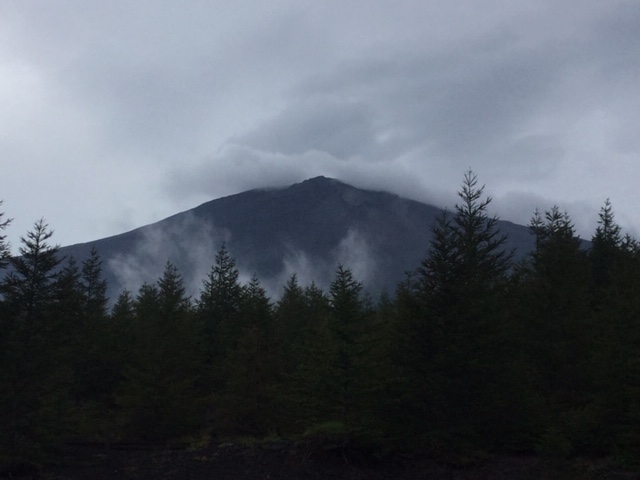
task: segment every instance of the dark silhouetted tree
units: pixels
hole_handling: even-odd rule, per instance
[[[117,397],[118,403],[122,409],[126,431],[129,435],[154,440],[172,439],[194,431],[198,426],[202,416],[201,402],[195,387],[202,359],[200,344],[201,331],[191,310],[190,301],[186,296],[182,278],[175,266],[167,262],[163,276],[157,281],[157,286],[142,285],[135,303],[135,319],[131,359],[124,371],[124,380]]]
[[[39,456],[51,452],[68,432],[70,427],[68,393],[70,378],[63,351],[65,335],[55,309],[58,290],[58,247],[48,245],[52,234],[44,220],[38,220],[31,231],[21,238],[20,256],[11,259],[12,270],[4,282],[5,315],[2,319],[2,337],[0,381],[0,449],[12,464],[42,460]]]
[[[6,267],[10,253],[10,245],[6,238],[6,234],[0,234],[0,270]],[[3,219],[4,215],[4,212],[0,212],[0,232],[4,231],[8,227],[11,222],[11,219]],[[0,200],[0,206],[2,206],[2,200]]]
[[[499,232],[497,217],[490,217],[486,210],[492,198],[483,196],[484,187],[479,187],[475,173],[467,171],[458,195],[460,200],[451,216],[445,212],[435,225],[430,252],[419,268],[417,277],[400,292],[402,342],[400,346],[406,373],[406,387],[414,390],[408,397],[416,409],[412,430],[428,444],[449,448],[465,446],[482,446],[487,440],[499,436],[499,416],[496,411],[495,387],[501,382],[504,347],[501,335],[503,319],[501,306],[512,255],[505,247],[506,237]]]
[[[220,412],[226,428],[232,428],[244,434],[265,434],[274,429],[276,420],[274,398],[276,394],[275,387],[277,374],[273,348],[272,305],[255,275],[244,288],[239,311],[239,320],[243,330],[228,351],[224,365],[225,375],[227,379],[222,395]]]
[[[593,382],[594,340],[594,331],[589,310],[589,267],[586,254],[581,248],[581,242],[567,213],[555,206],[543,214],[536,210],[530,224],[530,229],[535,238],[535,249],[532,253],[514,295],[517,300],[518,309],[512,311],[512,321],[520,325],[522,338],[520,344],[531,366],[529,378],[535,391],[539,392],[541,399],[538,403],[539,410],[535,415],[540,438],[538,442],[546,450],[568,453],[577,446],[576,440],[583,435],[586,424],[576,420],[576,416],[584,415],[592,406],[589,400]]]

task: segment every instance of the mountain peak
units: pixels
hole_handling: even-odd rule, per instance
[[[297,185],[316,186],[323,186],[330,185],[345,184],[338,180],[333,178],[322,176],[318,176],[305,180]]]

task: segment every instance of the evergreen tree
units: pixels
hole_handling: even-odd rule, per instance
[[[47,242],[52,237],[53,233],[42,218],[35,223],[32,231],[28,232],[26,237],[21,237],[22,246],[18,249],[20,256],[11,259],[13,270],[8,277],[5,284],[5,297],[12,311],[13,316],[21,321],[28,323],[36,321],[44,316],[51,303],[54,292],[54,285],[57,272],[56,268],[60,262],[58,258],[59,246],[50,246]]]
[[[242,330],[240,318],[240,310],[243,297],[243,289],[239,282],[239,273],[234,260],[223,243],[215,257],[215,262],[203,284],[202,289],[196,303],[197,314],[203,329],[204,348],[206,357],[202,367],[199,385],[202,396],[209,399],[210,404],[208,424],[219,424],[224,420],[219,412],[220,396],[224,390],[227,379],[225,372],[225,360],[230,349],[234,348]]]
[[[594,359],[592,359],[594,383],[591,394],[593,402],[589,410],[590,415],[582,420],[588,420],[591,430],[588,445],[583,441],[578,445],[598,453],[611,453],[613,444],[620,450],[632,451],[640,445],[640,437],[635,432],[635,421],[640,418],[640,409],[635,399],[640,391],[637,380],[640,376],[640,326],[637,321],[640,304],[637,293],[640,286],[640,261],[635,240],[628,235],[622,235],[620,227],[616,224],[611,203],[607,199],[599,214],[598,226],[592,238],[592,247],[588,253],[591,266],[591,297]]]
[[[585,435],[586,422],[576,419],[592,408],[591,402],[594,366],[594,331],[589,312],[589,271],[586,253],[581,250],[581,242],[568,215],[555,206],[543,215],[536,210],[530,225],[531,232],[535,235],[535,247],[521,277],[514,296],[518,303],[518,310],[512,312],[513,320],[521,325],[522,338],[520,344],[531,367],[530,379],[535,391],[539,392],[541,399],[537,404],[538,411],[533,415],[536,419],[540,445],[545,450],[568,453],[578,446],[577,441]]]
[[[240,307],[240,303],[242,296],[242,288],[239,282],[239,273],[236,267],[235,260],[230,254],[224,243],[218,251],[215,258],[215,262],[208,276],[204,281],[198,305],[199,310],[204,314],[221,321],[227,321],[236,315]]]
[[[243,295],[243,289],[239,282],[239,272],[236,266],[235,261],[223,243],[216,255],[215,262],[208,276],[204,281],[200,296],[197,303],[198,312],[203,322],[210,350],[209,355],[212,359],[224,357],[225,349],[232,345],[240,330],[239,313]]]
[[[225,361],[224,371],[227,379],[221,400],[220,411],[223,427],[245,434],[265,434],[275,427],[276,418],[274,405],[276,374],[274,362],[272,320],[272,305],[255,275],[244,288],[239,313],[242,330],[236,342],[229,348]]]
[[[55,311],[57,286],[58,247],[47,244],[52,234],[44,220],[38,220],[31,231],[21,238],[20,256],[10,259],[13,269],[4,283],[6,314],[2,320],[2,343],[0,351],[0,425],[0,452],[5,453],[0,461],[9,468],[23,462],[41,461],[41,456],[52,451],[69,431],[69,407],[68,398],[69,378],[68,369],[61,352],[64,348],[64,340]]]
[[[298,421],[296,408],[299,404],[299,399],[296,398],[293,378],[303,355],[304,344],[303,339],[307,331],[307,323],[310,317],[307,300],[303,289],[298,282],[297,276],[293,274],[289,279],[284,287],[282,296],[275,306],[274,317],[274,326],[273,351],[275,356],[274,361],[277,374],[274,400],[278,418],[278,430],[286,432],[295,431]]]
[[[95,247],[91,247],[90,257],[83,261],[82,265],[81,286],[84,297],[86,314],[93,321],[103,321],[107,313],[108,298],[106,297],[107,287],[107,283],[102,274],[102,260]]]
[[[308,308],[304,290],[299,284],[295,273],[289,279],[284,287],[282,295],[276,306],[274,314],[275,318],[274,324],[275,332],[274,347],[279,353],[279,357],[280,371],[286,375],[292,372],[299,356],[300,342],[300,338],[304,334],[308,312]]]
[[[66,356],[65,361],[74,372],[76,381],[80,380],[77,375],[78,369],[88,361],[87,351],[91,346],[87,344],[84,311],[84,301],[80,287],[80,272],[75,258],[69,257],[63,267],[57,272],[54,286],[49,323],[58,331],[55,337],[58,343],[57,348],[58,354]]]
[[[185,295],[182,279],[176,267],[167,262],[163,276],[157,281],[157,286],[145,285],[141,287],[135,303],[135,321],[132,332],[133,340],[131,358],[124,372],[124,380],[117,396],[117,401],[122,410],[127,434],[134,437],[155,440],[172,439],[194,431],[202,414],[201,403],[195,387],[201,359],[200,350],[200,330],[191,311],[189,299]]]
[[[291,333],[298,332],[297,338],[292,339],[292,371],[284,377],[286,381],[281,398],[286,410],[286,425],[290,427],[295,425],[294,431],[303,432],[313,426],[329,421],[335,421],[335,397],[330,394],[328,385],[335,370],[331,361],[335,346],[329,327],[330,303],[326,294],[315,283],[304,288],[304,309],[299,312],[300,316],[287,320],[293,327]]]
[[[354,423],[358,423],[354,418],[362,404],[362,361],[367,352],[363,350],[363,336],[365,332],[366,310],[361,296],[362,284],[355,280],[350,270],[339,264],[333,281],[330,286],[329,298],[331,310],[329,328],[334,344],[332,361],[335,371],[331,379],[330,388],[333,395],[336,412],[336,420],[341,421],[347,431],[354,429]]]
[[[120,323],[124,326],[132,320],[134,315],[134,301],[130,291],[125,289],[119,295],[111,311],[110,316],[112,322],[116,323]]]
[[[418,411],[413,427],[425,443],[441,448],[478,448],[490,439],[496,439],[505,428],[496,412],[495,386],[501,382],[504,347],[501,335],[503,321],[502,302],[512,253],[505,250],[506,237],[499,232],[497,217],[490,217],[487,212],[491,197],[483,198],[484,187],[478,187],[476,174],[468,170],[465,175],[453,216],[445,213],[436,224],[428,257],[421,263],[415,283],[406,287],[400,300],[403,314],[401,363],[405,365],[406,385],[416,390],[409,395]]]
[[[83,315],[78,326],[76,362],[77,390],[76,395],[80,403],[94,403],[96,409],[98,405],[106,407],[105,402],[108,403],[113,392],[113,379],[109,380],[113,373],[113,366],[108,362],[114,347],[111,337],[110,326],[107,321],[107,300],[106,296],[107,284],[102,275],[102,262],[94,246],[89,257],[83,261],[80,275],[77,281],[80,303],[76,309]]]
[[[103,355],[101,356],[102,388],[98,402],[108,413],[116,408],[115,397],[117,389],[123,379],[125,367],[133,352],[135,323],[135,301],[130,291],[125,289],[119,295],[105,323],[104,336],[100,344]]]
[[[10,244],[7,242],[5,234],[0,234],[0,270],[6,267],[10,254]],[[0,233],[7,228],[11,222],[11,219],[3,220],[4,212],[0,212]],[[0,199],[0,206],[2,206],[3,201]]]

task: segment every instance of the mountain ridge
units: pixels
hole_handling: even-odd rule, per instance
[[[334,178],[319,176],[279,188],[258,188],[214,199],[156,222],[113,236],[61,248],[61,254],[83,260],[94,245],[103,260],[103,269],[110,286],[109,295],[113,298],[123,288],[135,291],[143,282],[152,283],[160,276],[167,260],[176,265],[182,273],[188,290],[195,295],[214,262],[216,252],[223,243],[235,258],[243,281],[255,274],[271,295],[278,295],[288,278],[295,272],[302,284],[315,283],[322,287],[327,287],[338,264],[348,267],[371,293],[392,292],[408,271],[414,270],[429,251],[432,228],[444,209],[402,197],[394,193],[357,188]],[[533,249],[533,240],[528,228],[508,221],[499,221],[499,227],[509,238],[506,248],[516,250],[519,258]]]

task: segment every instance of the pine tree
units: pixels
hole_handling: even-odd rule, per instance
[[[113,354],[114,346],[111,337],[110,326],[107,321],[107,300],[106,295],[107,283],[102,277],[102,260],[93,246],[89,257],[82,262],[81,272],[77,281],[80,298],[80,304],[77,308],[82,317],[78,326],[76,362],[77,390],[76,394],[81,404],[92,403],[105,407],[113,393],[113,379],[109,381],[113,374],[113,367],[108,360]]]
[[[215,258],[215,262],[207,278],[204,280],[200,298],[198,302],[198,308],[204,314],[209,316],[218,321],[228,321],[237,314],[240,307],[240,302],[242,295],[242,288],[239,282],[239,273],[236,267],[235,260],[230,254],[224,243],[218,251]]]
[[[28,323],[34,322],[44,316],[52,300],[56,275],[56,268],[60,262],[58,258],[59,246],[50,246],[47,242],[54,235],[42,218],[35,223],[32,231],[28,232],[26,237],[21,237],[22,246],[18,249],[20,256],[10,259],[13,269],[5,283],[5,297],[15,317],[21,321]]]
[[[280,353],[280,371],[287,374],[291,373],[296,363],[296,359],[299,355],[300,339],[305,329],[308,311],[307,304],[303,288],[299,285],[297,277],[294,273],[284,286],[283,293],[275,308],[274,314],[275,318],[274,325],[275,331],[274,348]]]
[[[595,348],[594,338],[595,332],[589,309],[589,267],[586,254],[581,248],[581,242],[567,213],[555,206],[543,214],[536,210],[529,227],[535,238],[535,248],[514,292],[519,308],[512,312],[513,321],[521,325],[521,346],[531,368],[530,380],[534,391],[538,391],[541,398],[537,403],[538,412],[532,416],[536,418],[540,444],[546,449],[568,453],[578,446],[578,439],[584,435],[582,420],[576,420],[576,416],[586,415],[593,405],[587,399],[592,398]]]
[[[640,437],[635,433],[640,415],[640,408],[636,399],[640,390],[638,380],[640,376],[640,326],[637,321],[640,304],[637,293],[640,286],[640,261],[636,241],[627,234],[623,236],[620,227],[616,222],[611,204],[608,199],[600,210],[598,225],[592,239],[592,247],[588,253],[591,269],[590,305],[592,318],[593,346],[592,374],[594,383],[591,394],[592,403],[589,410],[590,415],[584,417],[585,423],[591,430],[587,446],[590,450],[605,454],[610,453],[615,449],[619,451],[634,451],[640,444]],[[586,442],[581,441],[583,449]]]
[[[88,258],[82,262],[81,286],[84,297],[86,314],[92,321],[101,321],[106,317],[108,300],[106,296],[107,288],[107,283],[102,274],[102,260],[95,247],[92,247]]]
[[[277,372],[274,361],[272,321],[272,306],[258,279],[255,275],[244,288],[239,314],[242,330],[235,344],[229,348],[224,365],[226,380],[220,406],[220,412],[226,428],[245,434],[265,434],[275,427],[276,419],[274,401]]]
[[[279,431],[290,432],[295,431],[298,420],[297,408],[299,404],[299,400],[295,394],[293,378],[303,355],[304,344],[303,340],[308,329],[307,325],[310,315],[307,302],[303,288],[299,285],[297,277],[294,273],[289,279],[284,287],[282,296],[275,306],[274,317],[274,326],[273,351],[275,356],[274,361],[277,373],[274,400],[278,418],[277,422]]]
[[[135,323],[132,330],[133,338],[131,358],[124,372],[124,379],[116,399],[123,412],[127,434],[133,437],[155,440],[171,439],[194,431],[202,414],[201,403],[195,387],[199,368],[202,359],[200,345],[200,329],[191,310],[189,299],[186,297],[182,279],[176,267],[167,262],[163,276],[157,281],[157,286],[145,285],[141,287],[135,303]]]
[[[100,344],[103,350],[102,363],[102,397],[98,402],[107,410],[114,410],[116,406],[115,399],[115,393],[123,378],[125,367],[133,352],[135,323],[135,301],[130,291],[125,289],[119,295],[105,323],[104,337]]]
[[[235,261],[223,243],[215,257],[215,262],[203,284],[199,297],[196,302],[196,309],[199,321],[202,326],[205,356],[205,360],[202,366],[199,385],[201,395],[209,399],[210,404],[208,424],[220,424],[224,419],[220,416],[219,407],[220,397],[228,380],[225,370],[225,360],[230,350],[234,348],[242,330],[240,315],[240,310],[243,297],[243,289],[239,282],[239,272],[236,266]]]
[[[496,421],[494,387],[500,382],[503,347],[500,334],[502,323],[501,305],[512,253],[505,249],[506,236],[499,233],[497,217],[489,217],[487,210],[492,198],[483,196],[484,187],[478,187],[477,176],[469,170],[465,175],[453,216],[445,213],[436,224],[428,257],[421,263],[415,285],[410,285],[402,302],[408,307],[404,309],[412,318],[403,318],[404,357],[425,360],[427,364],[415,364],[405,359],[407,382],[416,392],[411,394],[419,411],[414,427],[421,425],[423,441],[446,448],[463,448],[482,445],[489,437],[496,438],[498,425]]]
[[[240,325],[238,319],[243,293],[243,289],[239,282],[239,272],[236,266],[235,261],[223,243],[216,255],[215,262],[208,276],[204,281],[200,296],[197,302],[198,313],[204,325],[206,337],[209,344],[209,355],[212,359],[224,357],[225,349],[232,346],[240,330]]]
[[[353,427],[355,413],[360,405],[359,391],[361,380],[360,362],[365,354],[363,350],[362,339],[365,329],[366,314],[364,304],[361,297],[362,284],[355,280],[350,270],[339,265],[336,272],[335,277],[331,284],[329,297],[331,309],[329,327],[335,347],[333,352],[335,356],[332,360],[335,370],[335,374],[331,380],[331,387],[336,409],[336,420],[341,421],[346,429],[350,431]]]
[[[10,254],[10,244],[7,242],[5,234],[0,234],[0,270],[4,269],[7,265]],[[0,212],[0,233],[8,227],[12,220],[10,219],[3,220],[4,212]],[[4,201],[0,200],[0,205],[1,207]]]
[[[295,425],[294,430],[298,433],[327,421],[339,421],[334,413],[336,408],[335,397],[330,394],[328,385],[334,372],[332,361],[335,346],[329,326],[330,304],[328,297],[317,285],[312,284],[304,288],[304,308],[300,317],[288,319],[291,324],[300,325],[292,331],[300,334],[293,340],[295,346],[293,350],[293,369],[287,376],[282,400],[286,408],[287,426]]]
[[[58,247],[48,245],[52,234],[44,220],[38,220],[31,231],[21,238],[20,256],[10,259],[13,269],[4,283],[6,315],[2,320],[2,339],[0,381],[0,450],[8,457],[1,460],[13,463],[38,461],[40,456],[51,452],[69,431],[69,409],[68,396],[69,380],[68,369],[63,356],[65,338],[61,333],[59,318],[56,314]]]

